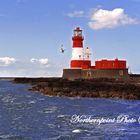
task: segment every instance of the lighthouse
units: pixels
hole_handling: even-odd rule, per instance
[[[84,47],[84,37],[80,28],[81,27],[76,27],[73,32],[72,39],[72,56],[70,62],[70,68],[63,69],[63,78],[66,79],[72,80],[79,79],[86,79],[105,78],[125,80],[128,80],[129,78],[128,70],[126,62],[126,60],[113,59],[113,60],[104,59],[100,60],[95,60],[95,65],[91,65],[91,57],[90,59],[91,53],[89,47]]]
[[[82,34],[82,29],[81,31],[80,27],[76,27],[76,29],[74,29],[74,32],[72,38],[72,56],[70,64],[70,67],[73,69],[79,69],[77,68],[84,69],[89,69],[91,66],[90,53],[90,49],[88,47],[85,49],[84,50],[83,44],[84,38]]]

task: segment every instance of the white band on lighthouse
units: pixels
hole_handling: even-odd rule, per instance
[[[72,59],[70,60],[83,60],[84,59],[83,52],[83,48],[73,48],[72,51]]]
[[[90,60],[91,53],[89,48],[87,47],[84,51],[84,60]]]

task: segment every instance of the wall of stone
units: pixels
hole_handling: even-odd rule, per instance
[[[66,79],[72,80],[77,79],[81,79],[82,78],[81,74],[82,76],[81,72],[82,74],[82,70],[80,69],[63,69],[63,78]]]
[[[128,70],[129,69],[96,69],[92,70],[82,70],[82,78],[85,79],[100,78],[106,78],[117,79],[121,79],[128,80],[129,79]]]
[[[101,78],[105,78],[125,80],[129,80],[129,78],[128,69],[94,69],[90,70],[74,69],[64,69],[63,72],[63,78],[71,80],[78,79],[86,79]]]

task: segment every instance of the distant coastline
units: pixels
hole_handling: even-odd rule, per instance
[[[15,83],[28,83],[32,84],[32,89],[30,90],[38,91],[45,95],[53,96],[57,96],[76,97],[82,97],[101,98],[108,98],[123,99],[140,100],[140,84],[139,75],[133,75],[135,76],[131,76],[130,75],[131,79],[130,81],[120,81],[112,79],[100,79],[84,80],[80,80],[70,81],[65,79],[59,78],[16,78],[12,81]]]

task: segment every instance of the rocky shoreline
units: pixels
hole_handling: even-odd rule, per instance
[[[65,79],[59,78],[15,78],[14,81],[14,83],[28,83],[32,84],[32,89],[30,90],[38,91],[45,95],[54,96],[58,96],[77,97],[83,97],[102,98],[107,98],[126,99],[135,99],[139,100],[140,98],[140,82],[137,80],[123,81],[119,81],[111,79],[102,79],[84,80],[80,80],[70,81]]]

